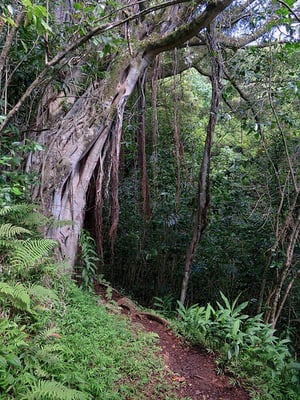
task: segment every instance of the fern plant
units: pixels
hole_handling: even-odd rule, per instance
[[[0,227],[0,239],[3,239],[3,243],[5,239],[9,239],[14,238],[21,234],[31,234],[31,233],[28,229],[10,224],[11,223],[7,223],[5,224],[1,224]]]
[[[27,288],[29,295],[32,300],[35,309],[38,308],[43,307],[43,308],[47,307],[52,308],[52,307],[54,303],[59,301],[58,297],[54,290],[45,287],[38,284],[33,284]]]
[[[21,397],[21,400],[41,400],[45,399],[46,400],[88,400],[92,398],[89,395],[80,391],[72,389],[58,382],[54,381],[45,381],[41,380],[32,386],[30,390]]]
[[[169,294],[161,298],[159,297],[154,297],[155,302],[154,303],[154,307],[163,315],[168,318],[172,318],[176,315],[176,311],[174,311],[174,307],[173,307],[175,302],[173,294]]]
[[[13,278],[17,276],[23,281],[27,279],[26,270],[31,267],[35,266],[58,244],[53,240],[38,238],[27,238],[36,232],[30,230],[25,227],[13,224],[15,217],[22,213],[25,220],[26,218],[26,212],[31,215],[34,211],[32,205],[15,205],[0,209],[0,256],[1,268],[3,273],[2,277],[4,281],[0,282],[0,300],[5,311],[10,315],[15,315],[17,310],[22,312],[33,313],[34,311],[32,307],[45,306],[52,304],[55,299],[54,292],[39,285],[29,285],[25,286],[19,281],[13,281]]]
[[[0,219],[5,222],[9,221],[11,223],[15,225],[17,224],[24,227],[35,230],[38,227],[46,226],[49,220],[47,217],[42,214],[37,210],[37,205],[31,204],[21,203],[23,204],[6,205],[0,209]]]
[[[0,321],[0,399],[6,400],[10,398],[9,395],[12,386],[15,382],[15,376],[19,374],[22,369],[21,353],[29,346],[27,339],[27,335],[24,331],[24,327],[19,327],[16,323],[5,318],[1,318]]]
[[[23,215],[23,220],[33,221],[35,219],[31,216],[37,213],[38,217],[35,220],[42,221],[42,216],[34,210],[32,205],[17,205],[13,206],[8,206],[1,209],[0,214],[0,224],[0,259],[9,263],[13,267],[19,269],[31,267],[35,265],[57,245],[56,241],[48,239],[36,238],[28,238],[28,236],[32,236],[38,230],[32,231],[23,226],[17,226],[13,223],[16,216]],[[25,215],[27,211],[27,219]]]
[[[8,300],[14,308],[24,311],[31,312],[31,302],[30,297],[28,291],[21,283],[17,283],[11,284],[4,282],[0,282],[0,300],[4,301]]]
[[[48,308],[52,308],[53,304],[58,300],[58,298],[54,291],[37,284],[27,287],[19,282],[15,283],[0,282],[0,301],[4,306],[5,310],[9,310],[11,314],[15,314],[14,309],[26,312],[33,314],[36,310]],[[5,303],[9,303],[10,307],[5,307]]]
[[[24,241],[19,241],[14,243],[14,250],[13,254],[9,257],[10,263],[13,267],[21,268],[25,268],[34,266],[40,260],[45,256],[49,254],[52,249],[57,246],[57,242],[53,240],[47,239],[28,239]]]
[[[86,290],[93,290],[94,279],[96,275],[97,268],[100,260],[97,254],[96,250],[95,241],[87,230],[82,230],[80,237],[80,245],[81,249],[80,260],[80,267],[81,273],[80,278],[82,282],[80,286]]]

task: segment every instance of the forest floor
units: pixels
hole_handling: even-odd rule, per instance
[[[241,387],[234,385],[229,376],[217,373],[216,356],[207,352],[206,350],[200,347],[192,347],[186,343],[171,330],[164,319],[159,317],[153,319],[151,313],[140,311],[135,304],[129,299],[113,289],[112,294],[113,303],[117,305],[130,319],[134,328],[142,329],[148,332],[155,333],[158,337],[159,352],[164,361],[167,378],[174,389],[179,399],[206,400],[249,400],[250,398],[246,391]],[[108,304],[105,287],[97,284],[96,293],[101,295],[101,302]]]

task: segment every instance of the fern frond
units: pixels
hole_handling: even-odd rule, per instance
[[[71,389],[60,383],[55,381],[39,381],[32,387],[30,392],[25,394],[20,400],[44,400],[42,399],[49,400],[87,400],[91,399],[91,396],[77,390]]]
[[[51,328],[47,328],[40,332],[39,337],[43,340],[51,338],[61,339],[61,335],[57,332],[59,332],[59,328],[56,326],[52,326]],[[62,346],[58,349],[62,350],[61,349],[65,351],[65,347],[63,346]],[[53,346],[52,347],[53,349]]]
[[[41,304],[46,305],[50,303],[51,306],[54,302],[59,301],[58,297],[54,291],[48,288],[46,288],[40,285],[33,285],[28,288],[28,292],[35,302]]]
[[[16,249],[22,246],[22,245],[24,241],[19,239],[0,239],[0,247],[12,250]]]
[[[5,249],[10,249],[14,247],[15,243],[15,241],[11,240],[9,240],[5,239],[7,240],[0,239],[0,248]]]
[[[33,211],[36,206],[32,204],[14,204],[16,205],[5,206],[1,208],[0,209],[0,216],[5,216],[9,214],[14,215],[23,214],[27,214],[32,211]]]
[[[49,218],[48,218],[37,210],[37,206],[33,204],[18,204],[11,206],[6,206],[0,209],[0,217],[5,223],[8,218],[10,222],[15,223],[19,225],[28,227],[32,228],[41,226],[45,226],[49,222]]]
[[[100,260],[96,251],[96,247],[95,242],[91,235],[88,231],[83,229],[81,232],[80,239],[81,255],[80,253],[81,265],[81,269],[82,287],[86,289],[93,289],[93,284],[94,278],[96,274],[97,267],[100,261]]]
[[[30,306],[31,302],[29,294],[27,288],[25,287],[20,283],[13,284],[9,284],[5,282],[0,282],[0,299],[9,299],[14,307],[20,310],[25,311],[31,312]]]
[[[23,226],[27,226],[31,228],[38,227],[42,227],[46,226],[49,220],[46,216],[35,210],[32,211],[27,213],[28,214],[23,214],[19,216],[18,217],[18,223]]]
[[[29,240],[23,241],[21,246],[16,248],[14,253],[10,259],[12,266],[17,267],[30,267],[36,264],[40,259],[46,255],[56,246],[57,246],[57,242],[53,240],[47,239],[38,239],[34,240]]]
[[[28,229],[10,224],[11,223],[6,223],[8,224],[1,224],[0,227],[0,238],[5,238],[9,239],[14,238],[18,235],[23,233],[30,234],[32,233],[28,230]]]

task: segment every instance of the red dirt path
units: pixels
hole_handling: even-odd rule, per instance
[[[145,315],[136,310],[134,303],[128,299],[121,296],[118,292],[113,290],[113,298],[123,309],[123,313],[127,314],[133,324],[149,332],[155,332],[159,338],[159,345],[161,349],[161,354],[165,362],[165,367],[167,372],[170,377],[170,382],[173,382],[179,399],[188,398],[195,400],[249,400],[250,398],[246,391],[242,387],[233,386],[228,376],[216,374],[216,368],[215,357],[199,347],[191,347],[184,343],[167,327],[161,323],[155,320],[151,320]],[[96,291],[105,300],[105,289],[97,285]],[[125,306],[123,300],[125,298]]]
[[[194,400],[248,400],[250,396],[241,388],[233,386],[226,375],[216,375],[216,368],[215,357],[209,354],[204,350],[200,348],[191,347],[185,344],[168,329],[156,321],[152,321],[145,317],[142,318],[134,316],[132,319],[143,325],[146,331],[158,333],[159,339],[159,344],[161,348],[161,352],[166,363],[166,367],[174,377],[173,380],[179,382],[178,394],[179,398],[188,397]]]

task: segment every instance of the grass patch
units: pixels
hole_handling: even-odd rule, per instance
[[[175,399],[172,389],[166,383],[163,365],[157,354],[157,337],[153,334],[134,331],[126,318],[120,315],[109,314],[105,307],[97,305],[97,297],[76,287],[75,284],[66,279],[59,283],[61,293],[59,301],[54,309],[37,313],[34,321],[31,321],[21,327],[18,323],[7,320],[2,322],[0,329],[0,340],[4,357],[0,363],[0,373],[5,373],[0,381],[0,400],[61,399],[105,400],[140,399]]]
[[[61,335],[60,344],[69,349],[63,355],[63,370],[58,373],[61,381],[103,400],[108,399],[136,398],[143,398],[143,393],[151,382],[151,376],[155,373],[160,375],[161,369],[156,367],[159,363],[155,353],[157,349],[155,344],[156,340],[154,335],[142,333],[135,334],[129,326],[127,321],[119,316],[108,314],[105,308],[97,305],[95,296],[73,287],[68,293],[63,318],[59,318],[58,325]]]

